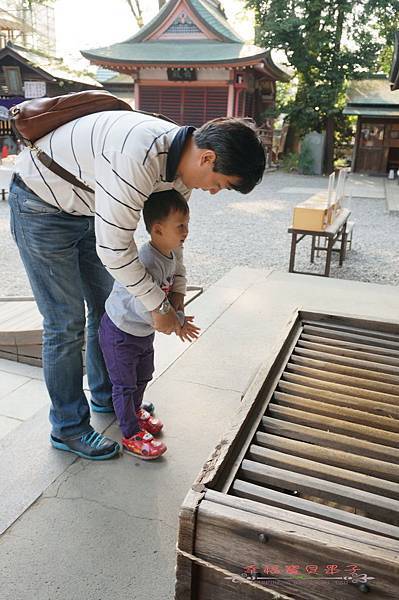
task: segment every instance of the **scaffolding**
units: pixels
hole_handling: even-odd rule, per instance
[[[0,0],[0,48],[4,47],[9,40],[10,42],[48,54],[54,54],[56,49],[54,7],[50,4],[45,3],[39,4],[25,0]]]

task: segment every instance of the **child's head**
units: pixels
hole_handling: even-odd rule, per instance
[[[189,209],[188,204],[182,195],[173,189],[152,193],[144,203],[143,216],[146,228],[156,246],[160,246],[160,249],[169,251],[181,246],[188,235]]]

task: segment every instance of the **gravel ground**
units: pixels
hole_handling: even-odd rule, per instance
[[[191,214],[190,235],[185,245],[185,259],[190,283],[208,287],[237,265],[257,268],[274,269],[287,272],[288,268],[291,236],[286,232],[291,222],[293,206],[307,197],[303,194],[284,193],[280,191],[287,187],[310,188],[318,189],[328,187],[326,178],[288,174],[277,171],[266,174],[261,184],[249,195],[223,191],[214,196],[195,189],[190,200]],[[353,198],[351,204],[352,218],[355,222],[353,250],[349,252],[342,268],[338,267],[338,253],[333,254],[330,277],[377,283],[397,285],[399,281],[399,241],[398,237],[399,213],[387,214],[384,198]],[[30,288],[17,251],[9,233],[7,202],[0,202],[0,247],[1,251],[0,272],[1,281],[0,296],[30,295]],[[312,267],[309,262],[310,238],[300,243],[297,248],[296,269],[320,272],[324,270],[324,256],[320,256]],[[140,227],[137,234],[138,243],[146,239],[144,228]]]

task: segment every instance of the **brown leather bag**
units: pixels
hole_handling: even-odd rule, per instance
[[[25,101],[11,108],[10,110],[15,128],[28,146],[32,146],[35,141],[62,125],[77,118],[98,112],[113,110],[133,110],[128,103],[103,90],[91,90],[87,91],[69,94],[64,96],[39,98]]]
[[[39,98],[25,101],[15,106],[10,109],[11,120],[17,135],[21,137],[24,144],[37,152],[37,158],[49,169],[73,185],[87,191],[94,192],[91,188],[65,169],[47,154],[34,144],[37,140],[62,125],[73,120],[90,114],[104,111],[117,110],[133,111],[132,107],[126,102],[104,90],[89,90],[84,92],[72,93],[64,96]],[[153,116],[174,123],[171,119],[159,114],[148,113],[144,111],[134,111]]]

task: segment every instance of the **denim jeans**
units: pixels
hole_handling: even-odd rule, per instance
[[[98,341],[98,327],[104,311],[104,304],[112,288],[113,280],[103,266],[96,253],[93,217],[70,215],[43,201],[26,186],[19,176],[15,175],[10,188],[9,201],[11,216],[11,232],[18,246],[39,310],[43,317],[43,366],[46,385],[51,400],[50,419],[53,436],[63,439],[75,437],[91,430],[89,406],[83,388],[83,371],[82,350],[85,339],[85,327],[87,318],[86,353],[86,366],[90,391],[94,401],[98,404],[111,404],[112,389]]]

